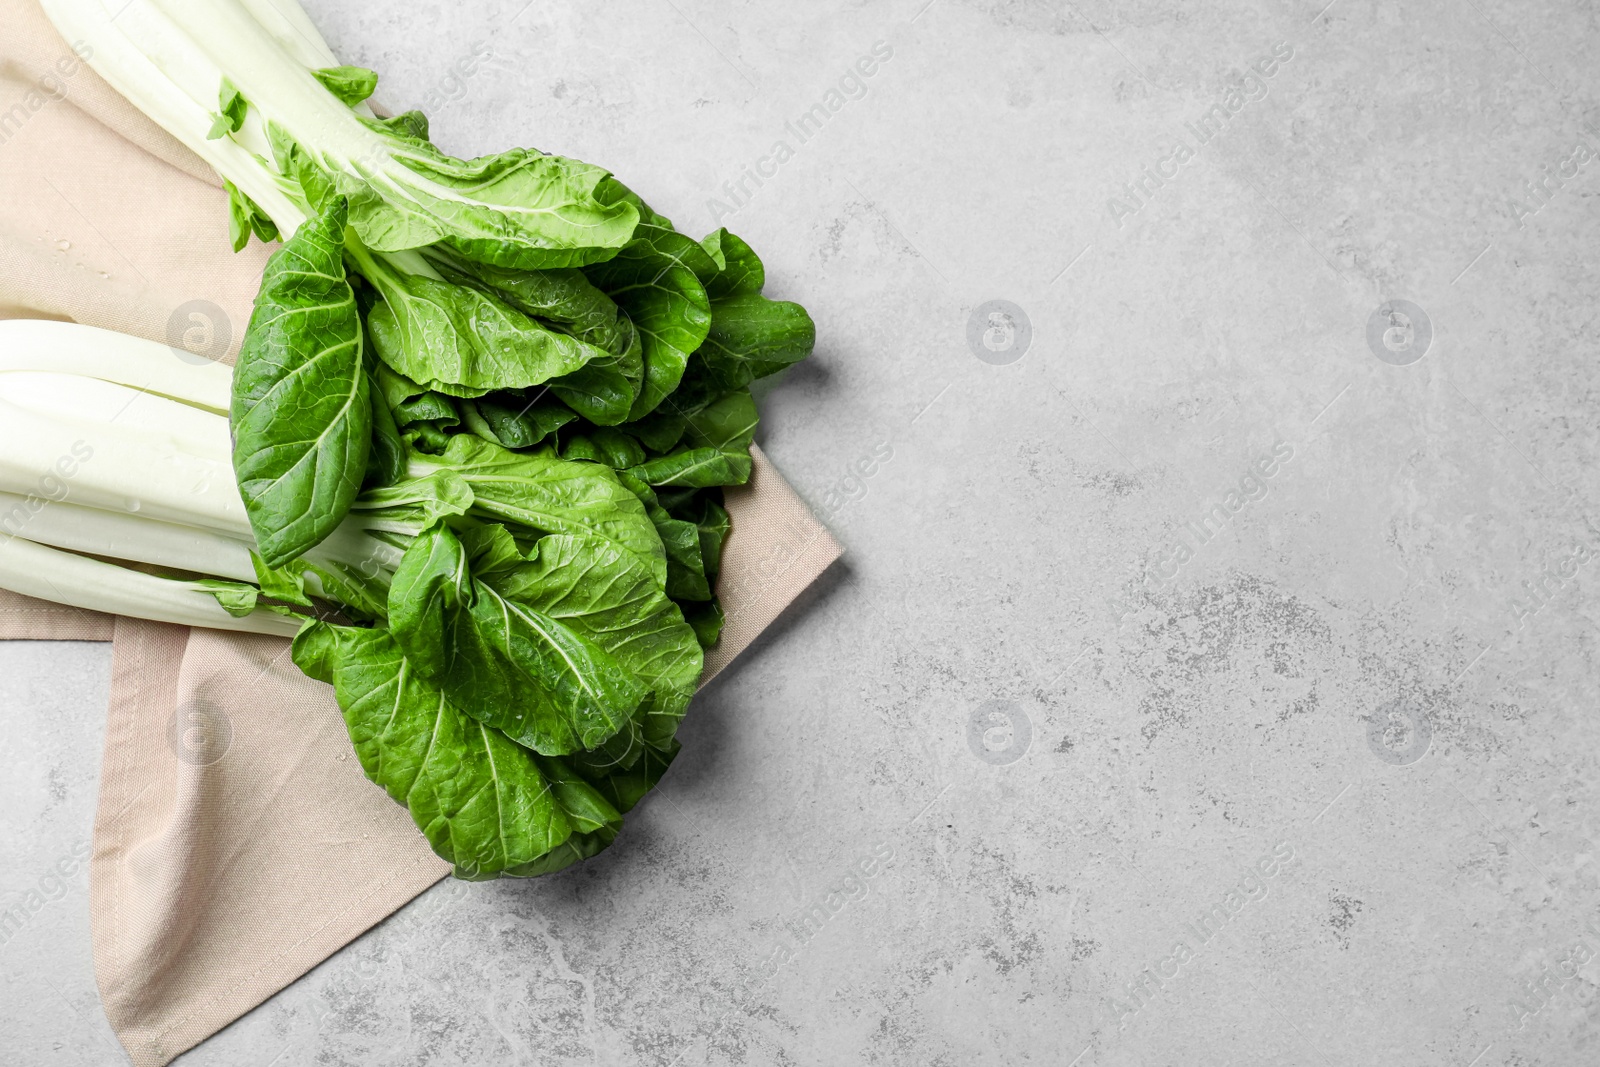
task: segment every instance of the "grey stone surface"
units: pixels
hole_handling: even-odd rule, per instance
[[[848,560],[694,706],[679,762],[610,851],[580,868],[532,883],[442,884],[180,1063],[188,1067],[282,1064],[579,1064],[1560,1065],[1600,1063],[1595,574],[1600,573],[1595,248],[1600,154],[1593,4],[1294,2],[949,0],[728,6],[701,1],[452,5],[322,0],[308,5],[342,57],[380,69],[387,103],[427,109],[443,146],[466,155],[524,142],[607,165],[696,235],[724,221],[765,255],[774,292],[806,302],[820,326],[815,359],[765,391],[763,445],[849,548]],[[18,900],[90,827],[107,667],[102,647],[0,646],[0,903]],[[82,874],[1,950],[0,1060],[32,1064],[124,1063],[96,1010]],[[858,84],[845,76],[879,41],[893,54]],[[804,141],[788,125],[820,102],[828,116]]]

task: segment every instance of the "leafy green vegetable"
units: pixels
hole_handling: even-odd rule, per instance
[[[255,612],[258,606],[262,591],[250,584],[209,579],[203,579],[192,583],[194,588],[211,594],[222,608],[236,618],[245,618]]]
[[[448,280],[473,283],[493,291],[508,303],[531,316],[568,326],[571,332],[601,347],[615,348],[602,333],[618,330],[619,313],[616,303],[587,279],[581,270],[575,268],[523,271],[447,259],[440,262],[440,268]]]
[[[757,412],[748,387],[810,353],[816,328],[802,307],[765,297],[766,268],[752,247],[723,228],[696,242],[604,168],[520,147],[467,160],[439,150],[420,111],[378,119],[365,104],[379,82],[374,70],[341,65],[296,12],[290,38],[272,4],[156,0],[112,25],[98,0],[41,0],[67,39],[87,43],[115,86],[223,175],[232,244],[289,238],[270,260],[229,395],[224,367],[194,368],[194,387],[157,356],[124,393],[156,380],[183,402],[148,416],[138,397],[89,395],[117,377],[82,388],[84,407],[152,431],[103,450],[80,480],[86,501],[144,500],[139,517],[61,503],[52,531],[64,552],[0,540],[0,581],[45,596],[29,565],[70,574],[71,603],[173,621],[298,637],[295,662],[334,686],[364,770],[407,807],[436,850],[466,878],[547,873],[593,855],[616,838],[622,817],[657,782],[679,749],[675,732],[726,619],[714,593],[730,528],[721,489],[748,480]],[[7,405],[0,415],[0,443],[44,464],[73,447],[70,426],[25,418]],[[197,581],[159,578],[71,553],[196,568]]]
[[[311,151],[312,158],[330,174],[335,190],[351,199],[351,222],[365,245],[376,251],[399,251],[439,243],[476,262],[518,269],[573,267],[606,260],[631,237],[639,216],[630,204],[601,204],[594,191],[607,174],[603,169],[557,156],[547,156],[529,149],[516,149],[472,160],[452,159],[425,142],[396,134],[392,129],[368,126],[374,135],[388,140],[377,157],[381,183],[358,177],[341,150]],[[302,147],[310,147],[300,130]]]
[[[493,583],[502,596],[571,628],[611,654],[655,693],[649,716],[678,719],[687,707],[702,670],[700,650],[680,611],[656,581],[653,573],[635,554],[619,550],[615,544],[592,536],[552,535],[540,539],[529,561]],[[661,740],[647,728],[646,740]]]
[[[579,370],[550,382],[549,389],[577,413],[598,424],[609,426],[625,421],[633,405],[639,384],[640,363],[638,347],[625,356],[609,356],[593,360]]]
[[[333,684],[363,771],[407,809],[438,855],[454,865],[458,876],[473,879],[532,872],[573,835],[594,833],[609,828],[613,836],[622,818],[613,805],[557,761],[543,759],[495,729],[459,711],[438,688],[425,681],[408,662],[395,640],[383,631],[316,623],[310,624],[294,641],[294,661],[308,675]]]
[[[368,486],[390,485],[404,477],[406,464],[405,447],[392,411],[384,399],[378,383],[370,346],[367,345],[367,370],[369,382],[369,400],[371,411],[372,441],[364,482]]]
[[[515,402],[521,399],[517,394],[503,393],[461,403],[467,427],[478,436],[509,449],[527,449],[543,443],[551,434],[579,417],[553,396],[535,398],[515,405],[501,403],[497,398]]]
[[[412,456],[412,474],[419,477],[443,470],[454,471],[471,489],[475,498],[473,513],[491,521],[513,522],[546,533],[590,534],[606,540],[642,559],[663,587],[666,580],[665,552],[642,503],[619,482],[613,471],[597,464],[561,460],[550,448],[515,454],[469,434],[451,436],[447,451],[440,457]]]
[[[367,100],[375,91],[379,79],[377,74],[369,69],[353,66],[336,66],[312,71],[312,76],[345,105],[353,107]],[[421,139],[426,140],[425,130]]]
[[[364,491],[352,504],[352,515],[364,529],[413,537],[443,521],[466,515],[475,502],[475,495],[466,481],[453,471],[441,469],[420,477],[408,477],[393,484]]]
[[[765,284],[765,271],[762,261],[748,244],[723,227],[706,236],[701,243],[716,264],[717,272],[706,284],[707,295],[713,300],[735,295],[761,292]]]
[[[233,378],[234,469],[260,552],[269,567],[277,567],[307,552],[338,526],[361,487],[371,445],[372,418],[369,381],[363,363],[361,322],[341,258],[344,209],[338,203],[326,214],[307,223],[269,260]]]
[[[251,558],[256,574],[256,582],[261,595],[287,603],[308,607],[312,607],[312,601],[306,593],[304,571],[292,565],[281,570],[268,567],[257,553],[251,552]]]
[[[454,426],[462,421],[455,399],[439,392],[428,390],[397,405],[393,413],[397,426],[405,428],[419,422],[429,422],[445,426]]]
[[[254,201],[236,186],[224,179],[224,187],[229,196],[229,229],[231,246],[235,252],[243,250],[253,232],[262,241],[278,240],[279,232],[275,223]]]
[[[693,629],[702,647],[710,648],[718,644],[725,620],[724,610],[719,601],[713,600],[704,604],[690,605],[686,611],[686,620]]]
[[[578,434],[568,437],[561,450],[562,458],[573,460],[591,460],[619,470],[638,465],[646,460],[645,451],[639,442],[631,436],[607,427],[599,427],[586,434]]]
[[[207,135],[207,139],[215,140],[241,130],[248,112],[248,102],[228,78],[223,77],[219,94],[219,110]]]
[[[666,591],[676,602],[710,600],[712,593],[706,572],[702,542],[695,523],[674,517],[660,502],[655,491],[628,471],[618,471],[619,480],[643,502],[660,538],[667,557]]]
[[[692,520],[695,524],[700,542],[705,571],[708,577],[715,578],[720,572],[720,565],[723,547],[732,527],[728,513],[722,505],[709,498],[699,500],[699,505]]]
[[[416,274],[404,274],[363,253],[356,254],[366,276],[379,289],[384,301],[369,314],[368,323],[377,353],[393,371],[428,388],[455,396],[479,396],[492,390],[533,386],[575,371],[606,352],[543,326],[486,291]]]
[[[588,277],[627,312],[643,343],[644,383],[627,417],[637,420],[655,409],[679,384],[690,355],[704,342],[711,327],[711,308],[702,280],[716,273],[715,264],[702,247],[683,235],[656,225],[640,224],[633,240],[609,261],[586,269]]]
[[[645,684],[583,631],[471,577],[466,550],[456,535],[441,525],[413,540],[393,581],[388,602],[391,632],[410,661],[464,710],[530,748],[545,755],[560,755],[597,747],[623,728],[650,692]]]
[[[808,356],[815,345],[815,326],[804,308],[795,303],[774,301],[755,293],[739,293],[712,301],[712,326],[699,354],[715,381],[727,390],[747,386],[752,380],[770,375]]]

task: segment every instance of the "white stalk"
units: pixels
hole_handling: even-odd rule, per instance
[[[211,594],[192,583],[161,578],[14,537],[0,539],[0,588],[72,607],[174,624],[293,637],[301,624],[295,619],[259,609],[244,617],[231,616]]]
[[[240,0],[250,14],[292,58],[309,69],[319,69],[340,66],[341,62],[300,5],[294,0]],[[369,118],[377,117],[365,102],[354,107],[357,113]]]
[[[227,409],[231,388],[230,367],[189,362],[160,344],[76,324],[30,320],[0,321],[0,536],[18,534],[64,548],[249,581],[255,580],[248,554],[255,541],[234,475]],[[369,533],[362,513],[357,512],[307,556],[307,562],[350,569],[371,579],[394,573],[403,551]]]
[[[94,48],[88,63],[133,103],[252,197],[288,237],[305,218],[305,204],[291,180],[275,172],[264,130],[266,118],[278,124],[319,166],[355,175],[393,201],[418,200],[418,193],[443,202],[477,203],[468,193],[404,166],[400,159],[413,153],[370,128],[314,78],[297,55],[314,55],[317,49],[285,48],[281,26],[271,30],[256,19],[267,6],[282,12],[287,2],[220,0],[40,0],[47,15],[69,40],[83,39]],[[207,140],[224,74],[252,105],[243,129],[227,137]]]
[[[250,537],[250,529],[226,448],[226,422],[218,417],[224,438],[213,456],[196,456],[173,439],[163,440],[116,424],[46,415],[0,400],[0,490],[24,495],[57,496],[51,487],[57,479],[67,484],[74,502],[115,512],[144,515],[178,524],[199,526],[236,537]]]
[[[235,184],[272,217],[287,238],[305,218],[303,210],[286,192],[282,180],[259,156],[260,146],[246,147],[229,138],[207,139],[213,113],[217,110],[223,72],[207,54],[144,0],[121,0],[109,5],[93,0],[41,0],[45,12],[68,42],[82,42],[90,46],[89,65],[135,106]]]
[[[316,69],[339,66],[339,61],[314,24],[295,0],[241,0],[243,6],[257,23],[290,55],[307,68]]]
[[[78,323],[31,319],[0,320],[0,371],[47,371],[95,378],[163,396],[225,415],[230,408],[231,368],[220,363],[196,363],[193,355],[152,341]]]
[[[65,501],[0,492],[0,538],[19,535],[30,541],[72,551],[252,583],[257,579],[251,556],[252,544],[207,530],[157,520],[147,517],[86,507]]]
[[[231,446],[226,416],[129,387],[79,375],[50,372],[14,371],[0,373],[0,401],[54,420],[103,425],[129,437],[140,437],[195,455],[223,462],[229,459]]]

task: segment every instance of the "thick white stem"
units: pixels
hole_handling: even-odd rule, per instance
[[[244,7],[251,15],[279,44],[289,56],[312,70],[340,66],[341,62],[301,6],[294,0],[241,0]],[[370,107],[363,102],[353,108],[357,113],[368,118],[376,117]]]
[[[38,371],[77,375],[114,383],[163,396],[225,415],[229,411],[232,369],[225,365],[201,360],[189,353],[152,341],[78,323],[32,319],[0,320],[0,371]],[[233,324],[242,332],[245,323]]]
[[[276,223],[286,237],[305,219],[304,211],[285,191],[278,174],[250,149],[227,138],[207,139],[224,73],[214,60],[146,0],[117,0],[109,5],[97,0],[40,0],[45,12],[68,42],[87,44],[89,65],[127,99],[251,197]]]
[[[66,548],[251,581],[255,577],[247,553],[256,544],[234,476],[226,407],[231,372],[226,366],[188,364],[164,346],[72,324],[17,322],[0,322],[0,535],[28,530],[27,536]],[[368,533],[362,512],[355,512],[325,541],[307,554],[308,562],[346,566],[370,578],[395,571],[402,551]]]
[[[251,558],[252,544],[214,532],[139,516],[85,507],[64,501],[0,492],[0,537],[21,536],[33,542],[82,553],[142,563],[251,583],[257,578]]]
[[[250,529],[229,458],[225,419],[217,418],[223,437],[207,456],[196,455],[178,441],[130,431],[117,423],[41,414],[0,399],[0,491],[51,498],[69,497],[76,503],[127,514],[141,514],[166,521],[198,526],[237,537],[250,537]]]
[[[230,615],[213,596],[190,583],[160,578],[18,538],[0,538],[0,587],[21,594],[82,609],[182,625],[293,637],[301,625],[297,620],[260,609],[243,618]]]

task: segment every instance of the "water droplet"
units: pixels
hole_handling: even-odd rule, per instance
[[[61,239],[56,241],[56,246],[60,251],[65,252],[70,250],[72,246],[71,242],[65,239]]]
[[[136,498],[130,498],[125,499],[125,508],[130,512],[138,512],[141,508],[141,502]]]

